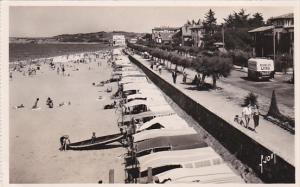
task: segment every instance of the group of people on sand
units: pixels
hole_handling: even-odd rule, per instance
[[[49,97],[48,97],[46,101],[46,106],[47,104],[48,108],[54,108],[54,104],[52,99]],[[39,99],[40,98],[36,98],[34,105],[33,104],[32,109],[39,109],[38,105]],[[59,104],[59,107],[63,106],[64,104],[65,106],[65,102],[63,102]],[[18,105],[17,108],[23,108],[24,106],[22,103],[19,107]],[[71,105],[71,103],[69,100],[68,105]]]
[[[63,76],[65,76],[65,68],[64,64],[61,64],[61,65],[57,67],[57,72],[58,76],[60,73],[61,70]]]
[[[49,96],[46,101],[46,105],[50,108],[53,108],[53,101]],[[33,104],[32,109],[38,109],[39,107],[38,106],[39,98],[36,98],[34,105]]]
[[[243,108],[242,112],[242,116],[240,117],[237,115],[235,116],[234,121],[238,123],[248,129],[252,129],[255,133],[256,131],[256,129],[259,125],[259,116],[260,114],[258,106],[255,104],[253,105],[249,104]],[[249,127],[249,125],[252,118],[253,122],[253,129]]]

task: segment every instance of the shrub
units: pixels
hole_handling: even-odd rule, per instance
[[[250,104],[252,106],[256,105],[257,106],[258,106],[258,102],[257,101],[258,96],[256,95],[252,92],[251,92],[246,96],[244,98],[244,104],[243,102],[242,106],[248,106]]]
[[[230,53],[231,57],[232,55],[233,60],[233,64],[239,66],[243,67],[247,67],[248,63],[248,59],[251,58],[251,55],[248,53],[244,51],[240,50],[234,50],[230,51]]]
[[[286,72],[288,68],[292,68],[293,66],[293,56],[289,54],[282,54],[280,55],[276,55],[275,62],[274,61],[275,67],[275,71],[280,72]]]

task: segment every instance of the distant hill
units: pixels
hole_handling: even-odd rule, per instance
[[[64,34],[51,37],[37,38],[31,38],[11,37],[10,39],[10,43],[100,43],[109,44],[110,40],[111,40],[113,35],[118,34],[123,35],[128,39],[137,37],[143,35],[142,33],[138,33],[121,31],[115,31],[109,32],[99,31],[101,32],[88,33],[68,34]]]

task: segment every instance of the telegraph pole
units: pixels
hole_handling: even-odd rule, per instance
[[[224,34],[224,25],[222,25],[222,37],[223,47],[225,50],[225,40],[224,37],[225,39]]]
[[[275,27],[274,25],[273,32],[273,56],[274,54],[273,60],[274,58],[274,64],[275,62],[276,57],[274,56],[276,56],[275,52],[276,54],[275,45],[276,44],[275,39],[276,34],[275,31]]]

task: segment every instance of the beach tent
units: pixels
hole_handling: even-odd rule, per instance
[[[190,134],[186,135],[168,136],[158,137],[142,141],[134,144],[136,156],[138,157],[140,156],[165,150],[181,150],[199,148],[209,146],[202,139],[202,137],[198,134]]]
[[[120,82],[119,80],[119,84],[123,84],[134,83],[149,83],[149,81],[147,77],[124,77]]]
[[[137,120],[143,120],[141,121],[146,122],[156,117],[162,116],[166,116],[173,115],[175,114],[174,110],[170,109],[172,110],[168,110],[159,112],[147,111],[137,114],[133,114],[125,115],[121,118],[118,120],[118,124],[121,125],[129,125],[131,122],[132,118],[133,118]]]
[[[165,151],[149,154],[141,157],[137,157],[137,161],[138,161],[141,174],[143,176],[147,175],[147,170],[150,166],[152,169],[153,175],[156,175],[170,169],[179,168],[202,168],[220,164],[224,163],[223,159],[210,147],[205,147],[201,148],[183,150]]]
[[[195,168],[178,168],[166,171],[155,176],[158,178],[159,182],[165,181],[168,183],[191,183],[210,184],[214,184],[235,183],[245,183],[240,176],[236,174],[224,163],[223,164],[215,165],[207,167]]]
[[[146,100],[152,102],[150,101],[157,100],[165,100],[162,94],[158,91],[154,91],[149,94],[145,93],[139,93],[138,91],[138,93],[127,96],[126,101],[127,102],[129,102],[135,100]]]
[[[197,133],[193,128],[189,127],[184,127],[180,129],[154,129],[142,131],[137,133],[133,135],[133,138],[135,143],[149,139],[158,137],[169,136],[173,136],[189,134],[197,134]]]
[[[173,115],[171,116],[163,116],[155,118],[145,123],[141,126],[137,128],[137,131],[141,131],[149,129],[157,128],[172,129],[180,129],[185,127],[189,127],[187,123],[181,118],[177,115]]]
[[[137,106],[141,105],[145,105],[149,108],[151,106],[155,106],[168,105],[168,103],[162,98],[160,99],[155,100],[155,99],[150,101],[146,100],[134,100],[124,104],[124,106],[128,108]]]
[[[149,110],[156,113],[165,112],[169,111],[173,111],[172,107],[168,105],[162,105],[160,106],[149,106]]]
[[[131,83],[125,84],[123,85],[123,89],[122,91],[124,92],[132,90],[138,90],[136,91],[141,90],[154,89],[158,90],[156,86],[153,84],[148,83],[150,82],[143,82],[141,83]]]

